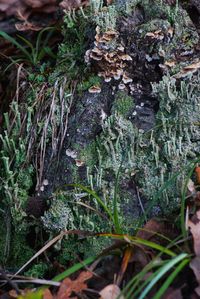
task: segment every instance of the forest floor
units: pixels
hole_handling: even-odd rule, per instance
[[[0,0],[0,220],[0,298],[41,299],[96,298],[107,299],[150,298],[177,299],[200,298],[200,86],[200,2],[196,0],[181,1],[169,0],[109,0],[105,1],[73,0],[55,1],[37,0]]]

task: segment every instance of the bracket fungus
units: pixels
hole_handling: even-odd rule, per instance
[[[95,86],[90,87],[88,91],[90,92],[88,93],[100,93],[101,92],[101,88],[99,86],[93,85]]]
[[[119,33],[114,30],[108,30],[102,34],[100,31],[99,25],[96,28],[96,33],[95,37],[94,46],[92,49],[86,51],[85,56],[85,63],[91,63],[95,61],[95,66],[98,70],[98,76],[103,77],[104,81],[108,83],[113,79],[115,80],[119,80],[119,89],[124,89],[126,84],[130,83],[133,81],[130,77],[126,70],[127,66],[127,62],[132,61],[132,57],[126,53],[125,54],[125,49],[124,45],[120,42],[119,37]],[[98,91],[93,87],[89,89],[89,92],[93,93]]]

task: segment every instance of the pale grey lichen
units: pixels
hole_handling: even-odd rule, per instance
[[[99,194],[109,209],[113,212],[113,201],[117,182],[119,188],[117,196],[119,217],[125,232],[136,226],[140,215],[134,211],[130,210],[131,202],[137,207],[137,200],[132,189],[128,187],[129,182],[136,185],[149,204],[155,204],[152,210],[160,213],[161,209],[166,214],[177,208],[180,202],[180,194],[190,162],[199,155],[200,145],[199,125],[200,121],[200,73],[180,82],[171,76],[163,77],[162,82],[152,85],[154,95],[159,99],[160,109],[156,117],[155,127],[148,132],[138,129],[134,123],[134,119],[129,118],[130,110],[133,115],[137,113],[134,109],[135,100],[127,94],[132,89],[127,85],[127,92],[122,92],[116,96],[111,109],[102,119],[101,126],[102,132],[98,131],[99,136],[82,149],[77,149],[80,160],[85,162],[87,182],[79,182],[88,185]],[[60,154],[68,126],[68,118],[71,114],[72,97],[67,80],[72,81],[81,73],[85,74],[86,67],[84,63],[85,43],[85,36],[88,26],[86,20],[77,19],[80,23],[78,30],[75,21],[67,22],[63,31],[65,36],[63,43],[60,47],[60,52],[56,69],[49,80],[51,86],[46,89],[46,81],[44,87],[34,85],[34,92],[29,90],[27,113],[27,121],[26,132],[32,132],[31,139],[17,139],[22,123],[18,109],[18,103],[13,102],[13,111],[16,116],[14,127],[13,136],[8,136],[8,117],[5,118],[7,132],[1,137],[3,148],[1,155],[1,169],[4,176],[3,181],[4,185],[0,190],[3,201],[10,209],[14,224],[22,223],[25,217],[24,208],[32,181],[33,167],[26,168],[26,173],[20,166],[26,162],[26,149],[29,141],[28,152],[32,152],[32,147],[37,148],[41,158],[35,161],[36,167],[41,160],[38,170],[38,188],[43,178],[43,169],[44,163],[49,164],[50,159],[46,160],[46,144],[51,143],[51,158]],[[87,21],[100,26],[101,33],[109,29],[117,29],[121,35],[112,46],[114,51],[118,44],[124,46],[127,53],[131,55],[130,72],[136,82],[144,81],[140,74],[144,71],[137,65],[144,62],[139,56],[144,54],[146,70],[151,62],[157,61],[163,73],[172,75],[177,72],[191,60],[194,47],[199,42],[199,37],[185,9],[164,5],[164,1],[134,0],[125,1],[117,0],[111,5],[106,8],[102,9],[103,1],[91,1],[95,16],[91,16]],[[102,213],[102,208],[95,199],[77,188],[60,194],[55,194],[50,207],[41,219],[44,229],[49,232],[57,232],[64,229],[80,229],[92,231],[110,231],[111,227],[110,223],[99,215],[96,211]],[[128,16],[133,22],[131,34],[128,33],[128,21],[123,20],[127,31],[123,32],[117,27],[119,12],[124,16]],[[37,129],[32,122],[35,118],[33,104],[37,98],[43,99],[37,109],[43,113],[36,115]],[[69,171],[73,182],[78,182],[78,169],[75,164]],[[134,11],[138,7],[139,21],[135,22]],[[188,57],[176,62],[177,53],[181,53],[181,57]],[[15,169],[11,168],[12,156],[15,160]],[[86,78],[85,85],[87,90],[90,79]],[[124,205],[129,212],[129,218],[124,210]],[[115,179],[120,170],[119,182]],[[81,145],[71,144],[74,149]],[[71,148],[66,141],[67,146],[65,150]],[[62,78],[66,72],[68,78]],[[87,248],[83,248],[83,252],[87,253]],[[88,241],[89,247],[93,243]],[[62,79],[57,80],[58,75]],[[142,91],[138,88],[138,94]]]
[[[63,230],[65,230],[68,226],[71,221],[71,223],[74,221],[71,209],[62,201],[58,199],[54,199],[51,204],[51,206],[48,211],[45,212],[44,216],[41,217],[42,222],[44,227],[47,231],[53,232],[57,231],[56,232]]]
[[[85,161],[87,182],[91,189],[98,192],[108,207],[112,210],[112,201],[114,194],[117,173],[120,169],[118,207],[120,212],[124,201],[128,207],[133,198],[131,192],[124,193],[120,185],[126,181],[131,181],[138,185],[139,190],[150,203],[156,198],[154,210],[170,213],[180,202],[180,194],[189,163],[198,155],[199,147],[199,136],[197,123],[199,123],[199,101],[198,97],[199,91],[199,75],[195,75],[189,80],[185,79],[178,88],[178,81],[171,76],[165,77],[159,84],[153,84],[153,95],[159,99],[160,109],[156,117],[156,123],[154,128],[147,132],[138,129],[133,120],[129,118],[129,113],[134,107],[134,99],[122,91],[122,96],[116,96],[111,111],[111,115],[101,120],[102,131],[96,139],[82,149],[78,149],[80,161]],[[185,63],[175,61],[170,70],[165,64],[174,61],[178,52],[185,53],[192,50],[198,41],[199,37],[186,11],[181,8],[165,5],[159,0],[154,6],[149,0],[137,1],[117,1],[102,12],[102,2],[94,3],[93,8],[96,12],[94,23],[100,26],[101,33],[116,26],[117,10],[122,3],[127,6],[125,14],[130,15],[132,10],[139,4],[143,7],[146,21],[134,27],[133,34],[127,40],[127,50],[131,50],[131,44],[136,43],[136,50],[146,51],[147,63],[158,61],[165,65],[164,73],[175,74]],[[69,210],[73,211],[74,219],[72,221],[75,228],[94,230],[99,228],[97,219],[92,219],[93,213],[87,209],[85,214],[81,208],[76,206],[76,211],[65,202],[66,218],[60,228],[69,228],[70,224],[68,220]],[[91,197],[87,197],[85,203],[100,210],[102,209]],[[77,189],[70,201],[77,201]],[[77,171],[72,176],[76,182]],[[131,63],[133,69],[129,71],[135,72],[134,63]],[[133,50],[133,61],[136,54]],[[125,222],[124,227],[127,227],[127,218]],[[124,215],[120,214],[121,222]],[[160,191],[160,197],[155,197]],[[161,63],[157,65],[162,68]],[[65,196],[68,198],[68,191]],[[115,7],[118,2],[119,6]]]
[[[93,189],[101,190],[104,198],[112,202],[114,192],[115,178],[119,168],[123,178],[134,179],[140,187],[140,191],[151,201],[169,180],[170,182],[168,188],[164,188],[157,204],[162,208],[164,213],[172,211],[180,201],[181,190],[190,164],[194,158],[198,156],[200,148],[200,135],[199,131],[200,117],[200,73],[192,77],[181,82],[179,87],[177,86],[178,82],[173,78],[165,76],[159,84],[153,84],[153,91],[160,101],[160,110],[157,115],[155,128],[149,132],[145,133],[135,127],[132,122],[120,115],[115,113],[109,117],[103,122],[102,127],[103,132],[99,137],[96,146],[96,156],[98,156],[98,162],[88,168],[88,182]],[[122,203],[125,198],[121,198]]]
[[[116,27],[116,22],[118,14],[115,5],[109,5],[105,11],[105,9],[98,12],[93,18],[93,19],[98,26],[100,26],[101,30],[104,31],[111,29],[115,29]]]

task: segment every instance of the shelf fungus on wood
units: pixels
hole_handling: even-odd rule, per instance
[[[88,93],[100,93],[101,92],[101,88],[100,87],[95,85],[95,86],[90,87],[88,91],[90,92]]]
[[[132,57],[129,54],[125,53],[125,48],[122,41],[119,40],[119,32],[112,30],[108,30],[103,33],[100,32],[100,29],[97,25],[95,39],[93,48],[86,51],[85,58],[86,63],[93,63],[95,68],[98,72],[98,76],[103,78],[105,82],[109,83],[112,79],[117,80],[123,79],[121,80],[119,88],[125,88],[124,85],[133,82],[126,70],[128,66],[126,63],[132,61]],[[92,87],[88,91],[92,93],[95,93],[99,91]]]

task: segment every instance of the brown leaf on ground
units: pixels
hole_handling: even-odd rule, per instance
[[[189,180],[187,186],[188,191],[192,194],[196,192],[196,190],[194,182],[190,179]]]
[[[16,14],[17,10],[19,10],[23,5],[21,0],[1,0],[0,3],[0,11],[5,13],[8,16]]]
[[[8,298],[18,298],[19,296],[19,294],[15,291],[17,290],[12,289],[14,290],[10,290],[8,293],[10,297]],[[25,296],[30,293],[32,292],[32,290],[28,288],[24,288],[26,289],[21,290],[23,289],[20,289],[20,294],[21,296]]]
[[[200,210],[198,210],[195,215],[192,216],[191,220],[188,220],[188,227],[189,227],[193,237],[194,245],[194,251],[197,257],[200,257]]]
[[[163,299],[183,299],[182,292],[181,294],[181,289],[174,289],[171,287],[169,287],[168,290],[167,290],[162,298]]]
[[[197,166],[195,169],[196,178],[197,184],[200,184],[200,166]]]
[[[9,293],[8,293],[11,298],[16,298],[20,295],[15,291],[17,290],[10,290]]]
[[[199,297],[200,295],[200,257],[196,257],[192,259],[190,263],[190,267],[193,271],[195,275],[197,281],[199,285],[196,289],[195,287],[195,291]]]
[[[19,23],[15,24],[16,29],[19,31],[25,31],[30,30],[35,31],[39,31],[43,29],[43,27],[33,23],[27,22],[23,22],[25,23]]]
[[[68,299],[73,292],[78,293],[79,293],[86,289],[87,288],[87,284],[84,282],[89,279],[94,275],[91,272],[87,271],[82,271],[76,280],[72,280],[69,278],[64,279],[60,287],[56,296],[56,299]]]
[[[56,0],[23,0],[23,1],[25,4],[26,5],[32,8],[40,8],[46,5],[56,5]]]
[[[140,263],[142,268],[146,266],[150,261],[150,258],[148,254],[146,254],[146,252],[139,247],[135,247],[134,249],[134,253],[132,257],[131,258],[130,262],[135,262]]]
[[[108,285],[98,293],[101,295],[100,299],[114,299],[118,298],[120,299],[124,299],[124,297],[122,294],[119,298],[118,296],[120,295],[121,291],[119,287],[115,284],[112,284]]]
[[[40,13],[51,13],[55,12],[58,7],[57,1],[55,0],[0,0],[0,12],[4,12],[6,16],[16,15],[15,16],[20,19],[22,15],[27,19],[32,13],[36,11]]]
[[[49,289],[45,289],[43,293],[43,299],[53,299],[53,296],[50,290]]]
[[[137,237],[141,238],[142,239],[148,240],[154,235],[161,230],[162,223],[160,223],[156,220],[154,219],[150,219],[145,225],[144,227],[137,232]]]
[[[175,233],[173,227],[172,229],[172,225],[165,221],[159,221],[155,219],[150,219],[141,230],[140,228],[136,236],[142,239],[149,240],[154,236],[157,234],[163,235],[168,237],[169,238],[173,238]]]
[[[60,4],[59,3],[60,7],[66,10],[71,10],[76,9],[74,10],[81,8],[79,7],[84,7],[89,5],[89,0],[63,0]]]

